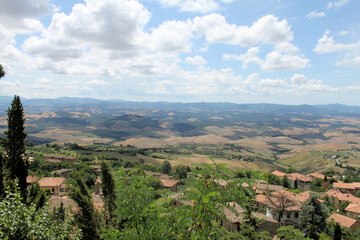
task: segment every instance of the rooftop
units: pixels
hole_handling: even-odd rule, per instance
[[[40,187],[58,187],[63,184],[66,179],[61,177],[45,177],[41,179],[40,178],[39,183]]]
[[[337,213],[333,213],[327,220],[328,221],[334,220],[334,222],[336,222],[340,224],[341,226],[349,228],[354,225],[357,221],[358,220],[353,219]]]

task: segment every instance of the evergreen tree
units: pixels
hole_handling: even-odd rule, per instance
[[[83,235],[83,239],[90,240],[95,239],[99,239],[98,230],[98,225],[97,220],[93,206],[93,202],[90,194],[86,185],[78,174],[75,174],[74,178],[75,180],[75,184],[73,184],[71,191],[70,196],[77,204],[80,210],[75,216],[75,220],[78,226],[82,231]]]
[[[319,240],[319,234],[327,231],[327,227],[326,218],[327,220],[329,214],[329,210],[325,205],[318,201],[318,200],[316,195],[311,195],[311,196],[307,201],[303,203],[302,207],[302,211],[300,217],[301,224],[303,225],[309,237],[315,240]]]
[[[287,176],[284,176],[282,180],[282,186],[285,188],[290,188],[290,182]]]
[[[341,240],[342,238],[342,232],[341,227],[339,223],[336,223],[335,226],[333,238],[335,240]]]
[[[2,169],[3,167],[3,158],[1,152],[0,155],[0,199],[1,199],[4,193],[3,177]]]
[[[5,133],[5,137],[2,141],[6,155],[7,178],[12,179],[18,179],[20,189],[23,201],[26,201],[27,187],[26,178],[28,174],[28,166],[27,161],[23,159],[25,151],[25,139],[27,135],[24,131],[25,129],[25,119],[22,104],[19,96],[15,95],[10,107],[7,112],[8,114],[7,125],[8,123],[8,129]]]
[[[104,206],[106,213],[106,219],[107,221],[111,219],[113,211],[116,209],[115,201],[116,197],[115,190],[115,186],[112,174],[111,175],[110,169],[108,165],[105,161],[102,161],[101,165],[102,179],[102,184],[101,184],[103,196],[104,196]]]
[[[162,173],[165,174],[170,174],[171,170],[171,165],[169,161],[164,161],[162,165]]]
[[[42,208],[46,202],[46,195],[45,191],[41,189],[38,183],[37,182],[31,184],[28,195],[28,203],[30,204],[34,204],[36,207],[36,209]]]
[[[0,63],[0,79],[5,76],[5,71],[4,71],[2,66]]]

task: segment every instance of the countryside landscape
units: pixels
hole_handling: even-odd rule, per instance
[[[0,240],[294,240],[360,240],[360,0],[287,1],[267,0],[0,0]]]

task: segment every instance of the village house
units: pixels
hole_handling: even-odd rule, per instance
[[[72,170],[70,169],[61,169],[57,170],[53,171],[52,170],[51,175],[57,175],[61,177],[68,178],[69,175]]]
[[[284,178],[287,174],[283,172],[276,170],[270,173],[272,174],[280,178],[280,179]]]
[[[311,189],[313,178],[308,176],[303,175],[298,173],[290,173],[292,174],[287,174],[287,176],[289,179],[291,183],[291,187],[294,188],[296,184],[297,186],[297,187],[303,191],[307,191]]]
[[[358,190],[359,192],[360,188],[360,183],[358,182],[349,183],[345,183],[340,181],[341,182],[335,183],[333,184],[333,188],[336,190],[338,190],[343,193],[349,193],[353,195],[355,195]]]
[[[280,191],[284,189],[283,186],[267,184],[266,182],[264,183],[259,181],[253,188],[254,189],[256,194],[263,194],[278,191]]]
[[[324,180],[325,179],[325,175],[318,173],[311,173],[307,175],[313,178],[318,178]]]
[[[64,184],[66,179],[61,177],[44,177],[38,181],[39,184],[41,189],[43,189],[52,195],[59,196],[60,188],[62,185],[62,193],[61,195],[65,194],[65,189],[66,189]]]
[[[244,221],[244,218],[243,220],[245,210],[241,208],[242,207],[238,204],[234,202],[228,202],[225,207],[224,205],[223,212],[225,219],[221,217],[220,216],[221,224],[227,231],[239,231],[241,227],[241,225]],[[263,214],[255,212],[253,212],[252,215],[260,219],[259,225],[257,229],[257,232],[261,232],[265,231],[269,232],[271,236],[275,235],[277,230],[280,226],[279,222],[270,218]]]
[[[347,201],[351,203],[360,205],[360,198],[358,198],[349,193],[343,193],[338,190],[333,189],[328,191],[325,193],[329,196],[331,204],[336,208],[338,208],[341,202]]]
[[[333,221],[336,222],[340,224],[340,226],[348,228],[352,231],[355,231],[360,228],[360,222],[356,220],[343,215],[337,213],[333,213],[327,220],[329,222]]]
[[[266,214],[269,217],[274,220],[278,220],[279,218],[280,211],[284,210],[282,215],[280,225],[292,225],[295,227],[299,227],[300,218],[299,218],[303,203],[310,197],[310,192],[303,192],[299,194],[294,193],[283,190],[280,191],[274,192],[268,196],[260,194],[256,196],[254,201],[258,210],[259,211]]]
[[[194,203],[190,201],[186,200],[180,200],[183,198],[183,194],[182,193],[178,193],[172,196],[169,197],[172,199],[170,203],[170,206],[177,207],[183,206],[184,205],[193,207],[194,205]]]
[[[354,219],[359,220],[360,220],[360,205],[352,203],[351,203],[345,208],[346,216],[347,216]]]
[[[159,179],[162,184],[164,188],[171,189],[171,191],[176,192],[177,192],[177,188],[179,183],[181,183],[177,180],[167,179],[160,179],[162,178]]]
[[[94,194],[97,195],[102,195],[102,190],[101,186],[102,182],[100,179],[97,179],[94,184]]]

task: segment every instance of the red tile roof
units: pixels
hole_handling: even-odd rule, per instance
[[[40,178],[39,183],[40,187],[58,187],[63,184],[66,179],[61,177],[45,177],[41,179]]]
[[[324,180],[325,179],[325,175],[318,173],[311,173],[308,175],[315,178],[319,178]]]
[[[360,205],[360,198],[358,198],[354,196],[351,194],[347,193],[345,194],[337,190],[334,190],[334,189],[327,192],[325,193],[330,197],[336,198],[340,201],[348,201],[352,203]]]
[[[345,208],[345,211],[350,212],[351,212],[355,213],[360,214],[360,205],[354,204],[355,203],[351,203]]]
[[[357,221],[358,220],[353,219],[337,213],[333,213],[327,220],[328,221],[334,220],[334,222],[336,222],[340,224],[341,226],[349,228],[353,226]]]
[[[177,185],[179,182],[178,180],[166,179],[159,179],[162,183],[165,188],[171,188]]]
[[[36,182],[38,179],[38,177],[32,174],[33,175],[28,175],[26,178],[26,182],[29,184]]]
[[[288,174],[287,176],[294,181],[297,180],[299,180],[303,182],[312,182],[313,178],[312,180],[312,177],[307,176],[297,173],[290,173],[292,174]]]
[[[287,176],[286,175],[286,173],[276,170],[270,173],[274,175],[276,176],[281,177]]]

